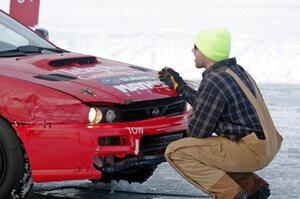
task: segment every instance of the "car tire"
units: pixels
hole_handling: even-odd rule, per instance
[[[30,168],[29,163],[27,157],[19,140],[15,132],[12,128],[4,119],[0,118],[0,198],[4,199],[25,198],[29,192],[32,186],[32,181]]]

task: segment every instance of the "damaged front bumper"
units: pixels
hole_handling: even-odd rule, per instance
[[[106,123],[93,125],[83,124],[49,125],[20,125],[14,124],[13,126],[22,141],[30,163],[32,172],[33,180],[37,182],[88,179],[100,179],[102,173],[111,173],[132,167],[156,165],[164,161],[163,153],[166,147],[169,143],[182,137],[187,127],[187,121],[191,114],[189,111],[181,115],[166,117],[159,117],[142,121],[122,123]]]
[[[105,166],[99,167],[97,168],[104,174],[110,174],[114,173],[128,169],[138,167],[148,167],[155,166],[165,161],[165,158],[161,155],[152,155],[154,156],[135,157],[130,158],[122,160],[117,162],[112,165]],[[97,160],[93,163],[97,164]]]
[[[166,148],[169,143],[184,137],[185,133],[184,131],[174,132],[170,134],[146,135],[141,138],[139,142],[135,143],[142,143],[139,145],[135,145],[135,149],[140,149],[135,152],[136,156],[128,155],[120,157],[110,156],[103,157],[101,156],[96,156],[94,159],[94,163],[95,167],[103,173],[113,173],[138,167],[140,168],[144,167],[148,167],[155,166],[165,161],[164,152]]]

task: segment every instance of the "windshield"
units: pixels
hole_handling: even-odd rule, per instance
[[[16,49],[21,46],[37,46],[43,48],[56,48],[56,47],[52,45],[52,44],[41,38],[29,29],[23,25],[13,19],[1,11],[0,12],[0,52],[2,52]]]

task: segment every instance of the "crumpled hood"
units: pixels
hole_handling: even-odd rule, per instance
[[[6,58],[1,61],[3,64],[0,71],[0,75],[16,78],[55,89],[75,97],[80,100],[87,103],[92,103],[99,102],[124,104],[136,101],[140,101],[163,98],[178,95],[172,90],[160,82],[157,76],[157,72],[152,70],[128,64],[96,57],[72,53],[65,53],[61,54],[42,55],[13,58]]]

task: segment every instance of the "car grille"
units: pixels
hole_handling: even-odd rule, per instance
[[[137,102],[132,103],[127,105],[120,105],[116,106],[117,111],[118,109],[119,115],[119,122],[127,122],[143,120],[162,116],[170,116],[179,115],[183,113],[186,109],[186,102],[180,97],[174,97],[172,98],[168,98],[156,100]]]

